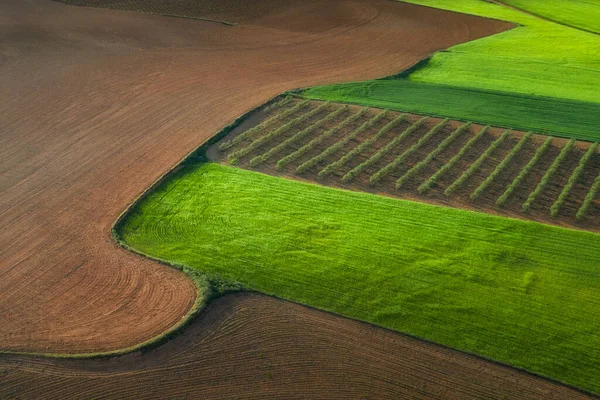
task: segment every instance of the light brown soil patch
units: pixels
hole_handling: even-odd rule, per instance
[[[145,14],[69,6],[45,0],[0,0],[0,189],[0,349],[42,352],[86,352],[110,350],[133,345],[164,332],[186,314],[195,300],[195,287],[183,274],[134,255],[117,246],[110,234],[111,223],[139,194],[187,154],[241,114],[285,90],[302,86],[372,78],[398,72],[436,50],[509,28],[508,24],[382,0],[322,1],[317,8],[312,1],[290,1],[275,14],[254,18],[251,25],[226,26],[222,24]]]
[[[586,395],[543,379],[432,344],[291,303],[253,294],[236,294],[217,300],[180,336],[154,350],[103,360],[54,360],[17,356],[0,356],[0,397],[18,399],[151,398],[260,399],[282,398],[289,399],[489,399],[519,400],[536,399],[587,399]]]
[[[408,118],[380,137],[370,146],[324,177],[318,175],[326,166],[335,162],[375,136],[381,128],[402,113],[392,112],[305,172],[299,173],[296,168],[334,145],[382,110],[371,108],[358,120],[316,145],[282,169],[277,168],[277,162],[332,129],[361,108],[349,105],[348,110],[298,140],[294,141],[260,165],[252,164],[252,160],[292,137],[342,106],[333,102],[329,107],[278,136],[260,145],[233,163],[243,168],[258,170],[268,174],[288,177],[351,190],[357,190],[522,219],[532,220],[554,225],[600,232],[600,194],[582,221],[577,221],[575,217],[594,181],[600,174],[600,152],[596,152],[585,166],[584,171],[569,194],[557,217],[552,217],[550,211],[586,151],[592,143],[578,141],[532,205],[530,212],[523,212],[522,206],[556,158],[567,141],[557,137],[504,205],[497,206],[496,201],[533,157],[536,151],[548,137],[534,134],[479,197],[472,201],[471,196],[520,141],[525,133],[515,131],[493,151],[483,164],[450,196],[445,195],[445,190],[471,166],[506,129],[492,127],[473,144],[460,160],[451,168],[427,191],[419,194],[419,187],[458,154],[462,147],[484,127],[475,123],[462,133],[419,172],[410,177],[400,188],[396,188],[396,181],[425,158],[464,122],[450,121],[406,157],[400,165],[373,186],[369,180],[374,174],[413,146],[435,126],[443,120],[429,117],[424,124],[403,139],[390,151],[349,182],[344,182],[343,177],[350,171],[365,162],[423,116],[406,114]],[[220,149],[221,145],[265,120],[300,103],[302,99],[295,99],[278,109],[274,106],[267,110],[259,110],[245,122],[208,149],[207,154],[210,159],[227,164],[235,151],[246,147],[266,133],[272,131],[324,103],[311,100],[310,105],[271,125],[227,149]]]

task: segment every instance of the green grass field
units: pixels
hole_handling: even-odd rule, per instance
[[[514,22],[521,25],[513,30],[453,47],[447,51],[437,53],[428,64],[410,75],[411,81],[517,93],[521,94],[545,96],[594,102],[600,102],[598,83],[600,79],[600,36],[546,21],[512,9],[481,0],[408,0],[407,2]],[[570,0],[540,1],[534,3],[569,5],[570,11],[578,12],[590,22],[599,22],[593,15],[586,12],[581,1],[575,2]]]
[[[510,5],[550,20],[566,25],[592,32],[600,33],[600,0],[506,0],[502,0],[502,3]]]
[[[292,181],[216,164],[186,166],[135,207],[119,227],[119,234],[128,245],[151,256],[237,281],[257,290],[421,337],[538,373],[600,394],[600,312],[600,235],[452,209],[437,207],[362,193],[349,192]]]
[[[524,95],[512,93],[485,91],[444,85],[415,82],[403,79],[389,79],[318,87],[305,90],[302,95],[308,98],[365,105],[470,121],[523,130],[531,130],[541,133],[551,133],[557,136],[570,137],[591,141],[600,139],[600,103],[594,103]]]

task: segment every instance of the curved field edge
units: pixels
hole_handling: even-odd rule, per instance
[[[409,70],[398,75],[378,80],[320,86],[299,91],[298,94],[306,98],[391,109],[395,110],[487,124],[511,129],[530,130],[549,135],[592,141],[600,139],[600,104],[595,103],[521,94],[514,92],[507,92],[475,89],[441,84],[415,82],[404,78],[412,71]],[[428,63],[428,59],[414,66],[412,70],[417,70]]]
[[[136,249],[172,263],[183,263],[204,272],[215,273],[262,292],[389,328],[487,358],[593,392],[599,391],[595,367],[600,355],[589,340],[598,339],[591,312],[582,317],[582,313],[597,306],[600,278],[593,267],[598,264],[597,235],[508,219],[321,187],[213,164],[187,166],[135,209],[121,228],[123,240]],[[576,249],[580,264],[573,266],[568,263]],[[527,324],[531,319],[539,323],[535,328]],[[368,208],[369,217],[360,217]]]
[[[203,152],[206,148],[215,143],[228,134],[258,109],[271,103],[279,96],[275,96],[262,104],[250,110],[234,120],[216,135],[209,139],[206,143],[190,152],[125,207],[111,227],[112,238],[124,249],[157,262],[166,267],[175,269],[185,274],[194,284],[197,289],[196,300],[188,312],[174,325],[164,332],[138,344],[120,349],[100,352],[84,353],[49,353],[18,351],[6,351],[0,350],[0,354],[10,354],[50,358],[65,358],[82,359],[112,357],[150,349],[162,344],[179,334],[201,313],[212,300],[230,293],[249,290],[234,280],[223,280],[219,275],[200,273],[181,264],[166,262],[149,254],[136,250],[123,241],[119,233],[123,223],[135,207],[181,169],[184,165],[204,160]]]
[[[519,24],[518,28],[495,35],[451,47],[446,51],[436,53],[428,65],[412,73],[409,79],[413,81],[442,84],[488,90],[496,90],[584,101],[598,102],[598,94],[596,82],[600,79],[600,65],[599,61],[600,36],[548,21],[496,3],[476,0],[453,1],[447,0],[404,0],[403,2],[479,16],[490,17]],[[563,76],[570,76],[567,81]]]

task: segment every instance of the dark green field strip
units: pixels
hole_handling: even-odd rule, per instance
[[[511,93],[477,90],[443,85],[414,82],[402,79],[391,79],[336,85],[322,86],[303,91],[302,95],[309,98],[364,105],[468,121],[540,133],[550,133],[556,136],[574,138],[590,141],[597,141],[600,137],[600,104],[566,100],[544,97],[520,95]]]
[[[600,312],[600,235],[553,227],[536,223],[322,187],[216,164],[187,165],[133,209],[120,229],[120,235],[133,248],[161,259],[193,267],[200,271],[218,274],[260,291],[411,334],[557,379],[600,394]]]

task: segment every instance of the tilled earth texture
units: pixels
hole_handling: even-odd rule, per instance
[[[295,399],[487,399],[522,400],[529,399],[552,400],[588,399],[586,395],[533,376],[429,343],[294,304],[255,294],[237,294],[218,299],[181,335],[160,348],[110,359],[94,360],[37,359],[23,356],[0,356],[0,398],[68,399],[138,398],[268,399],[276,398]]]
[[[0,349],[31,352],[80,353],[104,351],[131,346],[156,336],[176,324],[191,308],[197,295],[193,283],[183,274],[120,249],[111,236],[111,225],[128,204],[186,155],[240,115],[285,90],[319,84],[374,78],[401,71],[434,51],[510,28],[506,23],[381,0],[287,2],[274,13],[254,16],[235,26],[212,22],[113,10],[71,6],[46,0],[0,0],[0,248]]]

